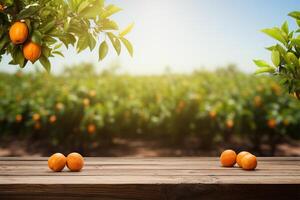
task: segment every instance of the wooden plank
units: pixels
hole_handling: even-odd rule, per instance
[[[289,175],[300,176],[300,170],[258,170],[254,172],[252,171],[244,171],[240,169],[232,170],[222,170],[224,169],[208,170],[205,169],[201,170],[180,170],[176,169],[174,170],[164,169],[166,170],[161,169],[157,170],[147,169],[100,169],[102,170],[96,169],[85,169],[79,173],[71,173],[66,169],[62,172],[58,174],[46,169],[40,169],[36,170],[28,169],[21,169],[17,170],[11,169],[13,170],[0,170],[0,176],[60,176],[58,177],[67,176],[139,176],[143,175],[147,176],[151,175],[152,176],[176,176],[180,175],[189,176],[193,176],[198,175],[196,176],[207,175],[212,176],[216,175],[229,176],[250,176],[248,175],[257,176],[284,176]]]
[[[216,185],[208,184],[204,185],[186,184],[182,184],[178,185],[174,184],[160,184],[156,185],[140,184],[125,184],[112,185],[108,184],[96,185],[75,184],[65,185],[60,184],[50,185],[40,185],[10,185],[0,188],[0,199],[65,199],[104,199],[111,200],[124,199],[147,200],[165,199],[166,200],[184,200],[215,199],[219,200],[246,199],[264,200],[267,199],[299,199],[299,190],[298,186],[292,185],[245,185],[237,184],[233,186],[231,185]]]
[[[115,176],[103,175],[105,176],[0,176],[0,185],[13,184],[47,184],[45,185],[54,184],[119,184],[187,184],[191,183],[196,184],[300,184],[299,176],[288,175],[284,176],[261,176],[259,177],[250,175],[246,176],[228,176],[214,175],[210,176],[206,175],[200,176],[196,175],[192,176],[184,176],[182,175],[172,176]]]
[[[65,171],[58,173],[54,173],[49,170],[47,166],[47,158],[30,157],[22,158],[0,158],[0,199],[120,199],[216,199],[220,200],[225,199],[300,199],[300,158],[291,157],[283,158],[258,158],[259,162],[257,170],[253,171],[244,171],[238,168],[221,168],[218,158],[140,158],[86,158],[83,171],[76,173]]]

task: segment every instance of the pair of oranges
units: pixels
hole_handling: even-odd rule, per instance
[[[220,157],[220,161],[223,167],[232,167],[237,163],[239,167],[240,167],[245,170],[254,170],[257,166],[257,161],[256,156],[246,151],[243,151],[238,154],[236,154],[236,152],[232,150],[227,150],[223,151]]]
[[[78,172],[79,171],[83,168],[84,164],[84,160],[82,156],[78,153],[74,152],[72,153],[70,153],[66,158],[63,154],[59,153],[56,153],[49,157],[48,161],[48,165],[51,170],[57,172],[62,171],[66,165],[68,167],[70,171],[74,172]]]
[[[20,22],[16,22],[10,27],[9,31],[9,35],[12,42],[12,43],[16,45],[23,44],[23,54],[25,58],[33,63],[40,58],[42,50],[41,46],[40,45],[29,40],[30,41],[27,41],[29,33],[29,30],[27,25],[25,24],[27,23]]]

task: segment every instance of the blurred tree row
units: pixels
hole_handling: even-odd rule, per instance
[[[88,149],[92,142],[109,144],[114,137],[156,139],[167,144],[181,144],[186,138],[195,137],[199,139],[200,143],[199,148],[213,148],[218,143],[229,144],[236,138],[250,143],[255,150],[260,151],[261,144],[269,144],[272,154],[275,150],[276,145],[286,138],[300,139],[300,103],[295,97],[286,95],[281,87],[269,77],[256,77],[240,72],[233,67],[219,69],[214,72],[197,71],[189,75],[184,75],[168,73],[158,76],[142,76],[120,75],[115,74],[113,70],[107,70],[96,74],[92,65],[79,65],[65,70],[61,75],[50,75],[42,72],[25,74],[20,71],[14,74],[0,73],[0,136],[21,136],[46,141],[52,146],[63,145],[67,147],[76,146]]]

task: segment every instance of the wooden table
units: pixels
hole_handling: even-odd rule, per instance
[[[190,199],[265,199],[300,199],[300,158],[292,157],[281,158],[277,157],[267,158],[258,158],[258,168],[254,171],[244,171],[238,168],[225,168],[221,167],[217,158],[198,158],[194,157],[190,158],[102,158],[85,158],[85,168],[80,172],[70,172],[66,169],[62,172],[56,173],[49,171],[47,164],[47,158],[29,158],[4,157],[0,159],[0,199],[97,199],[181,199],[185,200]]]

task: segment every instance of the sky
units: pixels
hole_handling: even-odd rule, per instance
[[[86,62],[91,62],[95,64],[99,70],[105,69],[113,63],[119,63],[121,72],[133,74],[159,74],[164,72],[167,67],[174,72],[181,73],[189,73],[200,68],[212,69],[232,63],[237,65],[241,70],[252,73],[255,69],[252,59],[261,59],[270,60],[269,52],[263,48],[275,44],[273,40],[259,31],[262,29],[280,25],[286,20],[290,23],[291,29],[296,27],[294,21],[286,15],[292,11],[300,9],[300,0],[294,0],[184,0],[106,0],[107,4],[115,4],[124,10],[113,17],[119,24],[120,28],[126,27],[129,23],[134,22],[135,26],[131,33],[127,37],[132,43],[134,47],[134,56],[130,57],[124,47],[120,56],[117,56],[111,47],[111,51],[104,61],[98,63],[98,48],[91,52],[87,50],[79,54],[72,48],[62,50],[66,58],[58,57],[51,59],[53,73],[60,73],[65,65],[71,65]],[[0,66],[0,71],[15,71],[18,67],[8,65],[9,57],[6,56]],[[27,65],[26,70],[30,70],[34,68],[32,65]]]

